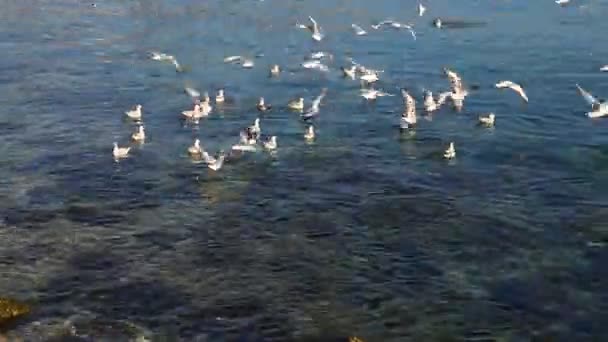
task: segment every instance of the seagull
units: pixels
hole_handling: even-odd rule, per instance
[[[300,111],[304,109],[304,100],[301,96],[300,98],[294,99],[289,101],[288,104],[288,108],[294,110],[298,110]]]
[[[151,59],[158,61],[165,61],[170,62],[175,66],[176,70],[176,71],[180,72],[183,70],[177,60],[174,56],[163,53],[152,51],[151,53],[150,51]]]
[[[362,89],[361,92],[361,96],[366,99],[369,100],[376,100],[378,96],[379,97],[389,96],[393,96],[395,95],[391,94],[378,90],[372,88],[370,89]]]
[[[352,79],[353,81],[356,77],[356,72],[357,68],[356,65],[352,65],[350,68],[342,67],[341,66],[341,70],[343,73],[344,77],[348,77]]]
[[[322,59],[326,57],[330,59],[330,61],[333,57],[333,55],[329,53],[321,51],[316,51],[318,52],[314,52],[309,55],[309,59],[314,59],[318,60]]]
[[[312,118],[314,116],[318,115],[318,114],[320,110],[320,104],[322,100],[325,96],[327,91],[327,88],[323,88],[321,93],[313,102],[311,106],[305,113],[301,114],[302,118],[305,120]]]
[[[275,150],[277,147],[277,137],[275,136],[271,136],[267,142],[266,140],[263,144],[264,148],[268,150]]]
[[[425,93],[424,102],[424,106],[427,113],[431,113],[439,109],[439,106],[435,100],[431,91],[426,91]]]
[[[267,104],[266,105],[263,97],[260,97],[259,101],[256,107],[259,110],[257,111],[265,112],[271,110],[272,106],[273,105]]]
[[[565,6],[569,4],[570,2],[570,0],[555,0],[555,3],[561,6]]]
[[[599,100],[591,94],[585,90],[576,83],[576,86],[584,100],[592,107],[592,111],[585,114],[590,118],[596,118],[606,116],[608,116],[608,104],[603,100]]]
[[[315,131],[313,125],[309,126],[305,134],[304,133],[304,138],[309,142],[315,139]]]
[[[448,159],[452,159],[456,157],[456,152],[455,147],[453,142],[450,142],[450,144],[448,148],[444,153],[444,158]]]
[[[302,63],[301,66],[307,69],[316,69],[320,71],[326,72],[329,71],[329,67],[318,60],[309,60]]]
[[[130,110],[125,112],[126,116],[134,120],[141,120],[142,118],[142,107],[139,103],[138,105],[136,105],[134,109]]]
[[[246,58],[242,56],[231,56],[224,58],[224,62],[227,63],[240,63],[242,68],[251,68],[255,65],[254,64],[253,60]]]
[[[131,137],[133,141],[138,141],[140,142],[145,140],[145,136],[144,127],[140,125],[137,131],[132,134]]]
[[[401,116],[401,120],[400,125],[401,129],[413,128],[416,125],[417,121],[415,103],[415,99],[403,88],[401,91],[404,101],[405,109]]]
[[[115,159],[119,159],[128,157],[131,147],[119,147],[116,141],[113,144],[113,156]]]
[[[388,25],[396,29],[401,29],[403,28],[408,30],[414,39],[415,40],[417,39],[416,34],[413,28],[413,26],[395,21],[391,19],[387,19],[382,21],[375,25],[372,25],[372,28],[376,29],[376,30],[383,26]]]
[[[225,99],[224,93],[224,89],[219,89],[216,96],[215,100],[216,104],[223,103],[224,103]]]
[[[217,171],[222,168],[225,159],[225,155],[224,153],[220,153],[219,157],[216,159],[211,163],[207,163],[208,168],[214,171]]]
[[[602,67],[601,66],[600,71],[607,72],[608,72],[608,65],[606,65]]]
[[[515,83],[511,81],[501,81],[496,84],[496,88],[509,88],[513,90],[519,94],[525,102],[528,102],[528,98],[522,87],[518,84]]]
[[[495,122],[495,115],[494,113],[490,113],[486,116],[479,116],[479,118],[478,119],[480,124],[490,127],[494,126]]]
[[[272,66],[270,70],[270,77],[276,77],[280,75],[281,70],[279,65],[276,64]]]
[[[196,138],[193,145],[188,147],[188,153],[192,156],[196,157],[200,157],[201,156],[203,151],[201,147],[200,146],[200,140]]]
[[[248,135],[257,139],[261,133],[260,120],[261,119],[257,118],[254,120],[254,124],[247,128],[247,131]]]
[[[422,17],[426,11],[426,7],[421,4],[423,3],[419,3],[418,6],[418,13],[420,17]]]
[[[450,82],[451,88],[451,92],[449,93],[440,94],[440,105],[443,104],[448,97],[452,99],[453,104],[457,111],[459,111],[462,109],[464,100],[468,93],[463,84],[461,77],[455,72],[447,68],[444,68],[444,72],[448,78]]]
[[[195,104],[193,109],[191,110],[182,111],[182,115],[188,119],[195,120],[197,120],[208,115],[210,111],[210,107],[207,103],[203,103],[201,104]]]
[[[189,95],[191,97],[194,103],[199,103],[200,101],[200,92],[194,88],[190,87],[185,87],[184,90],[188,96]]]
[[[312,39],[316,41],[320,41],[323,39],[323,35],[319,26],[315,20],[315,19],[310,16],[309,15],[309,19],[311,23],[311,25],[306,25],[298,24],[297,26],[300,28],[309,29],[312,33]]]
[[[374,71],[368,70],[364,74],[360,76],[360,79],[370,84],[375,82],[379,80],[378,73]]]
[[[440,18],[437,18],[433,20],[433,25],[437,28],[441,29],[443,25],[443,24]]]
[[[359,26],[357,24],[353,24],[351,25],[356,35],[360,36],[368,34],[367,33],[367,32]]]

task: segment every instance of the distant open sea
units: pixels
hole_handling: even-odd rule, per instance
[[[95,3],[76,0],[2,0],[0,12],[0,295],[31,303],[33,312],[3,333],[27,341],[205,341],[340,341],[355,335],[367,342],[442,341],[608,341],[608,119],[589,120],[584,114],[590,109],[576,90],[576,82],[599,98],[608,97],[608,74],[598,70],[608,63],[608,1],[581,0],[562,8],[552,1],[500,0],[428,0],[426,15],[418,18],[417,1],[175,0],[100,0]],[[263,136],[277,135],[279,148],[273,153],[229,154],[218,173],[190,160],[186,150],[196,137],[211,154],[229,148],[255,118],[260,116]],[[455,69],[472,89],[460,114],[447,107],[427,118],[421,111],[423,89],[441,92],[450,86],[441,68]],[[384,70],[376,87],[396,95],[368,103],[360,97],[360,82],[344,79],[338,67],[349,65],[348,57],[368,67]],[[180,120],[181,111],[192,108],[184,86],[214,93],[223,87],[229,100],[196,126]],[[325,86],[328,90],[314,124],[318,138],[308,145],[302,136],[308,125],[285,106],[291,98],[304,97],[308,106]],[[398,128],[403,105],[399,90],[406,87],[420,106],[418,128],[402,134]],[[142,103],[147,140],[141,145],[128,142],[137,125],[125,119],[124,111]],[[328,73],[301,68],[304,58],[315,50],[332,53]],[[415,25],[417,41],[407,31],[371,29],[370,25],[388,17]],[[435,16],[485,24],[477,27],[438,30],[430,24]],[[504,79],[521,83],[531,100],[526,104],[512,91],[495,89],[493,84]],[[295,27],[313,15],[327,36],[315,43],[308,31]],[[185,69],[179,74],[171,64],[150,60],[150,50],[173,54]],[[222,61],[232,54],[254,58],[255,68],[248,70]],[[112,142],[133,146],[130,157],[117,163],[112,158]],[[495,128],[477,127],[478,114],[496,112]],[[441,155],[451,140],[456,143],[457,157],[447,162]],[[261,115],[254,106],[261,95],[275,108]],[[284,68],[279,78],[267,77],[273,63]],[[350,26],[356,22],[370,34],[356,37]]]

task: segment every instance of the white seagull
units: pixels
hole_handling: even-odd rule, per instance
[[[576,86],[580,93],[583,97],[586,102],[592,107],[592,111],[585,114],[590,118],[596,118],[606,116],[608,116],[608,103],[602,100],[599,100],[591,94],[585,90],[576,83]]]
[[[141,120],[142,118],[142,107],[139,103],[138,105],[136,105],[134,109],[125,112],[125,114],[126,116],[134,120]]]
[[[224,58],[224,62],[227,63],[240,63],[242,68],[251,68],[255,65],[254,64],[253,60],[246,58],[242,56],[238,56],[234,55],[236,56],[231,56]]]
[[[357,24],[353,24],[351,25],[356,35],[360,36],[368,34],[367,33],[367,31],[366,31],[358,25]]]
[[[309,61],[305,61],[300,65],[304,68],[309,69],[315,69],[320,71],[327,72],[329,71],[329,67],[318,60],[307,60]]]
[[[601,66],[600,71],[607,72],[608,72],[608,65],[606,65],[602,67]]]
[[[569,4],[570,2],[570,0],[555,0],[555,3],[561,6],[564,6]]]
[[[192,156],[200,157],[203,151],[200,145],[200,141],[199,139],[195,139],[194,144],[188,147],[188,153]]]
[[[439,109],[439,106],[435,100],[431,91],[425,91],[424,104],[425,110],[427,113],[431,113]]]
[[[212,162],[207,162],[207,164],[208,168],[214,171],[217,171],[222,168],[225,159],[225,155],[224,153],[220,153],[219,157],[217,159],[215,158],[212,159]]]
[[[131,147],[119,147],[116,141],[113,144],[113,156],[115,159],[119,159],[128,157]]]
[[[135,132],[131,135],[131,139],[134,141],[143,142],[145,139],[145,134],[144,127],[140,125],[137,131]]]
[[[403,88],[401,91],[404,102],[405,109],[401,116],[400,127],[401,129],[405,129],[412,128],[416,125],[417,121],[416,110],[415,105],[416,107],[415,99]]]
[[[511,81],[501,81],[496,84],[496,88],[509,88],[518,93],[522,98],[525,102],[528,102],[528,98],[522,87],[518,84],[515,83]]]
[[[418,6],[418,13],[420,17],[422,17],[426,11],[426,7],[421,4],[423,3],[419,3]]]
[[[490,113],[486,116],[479,116],[478,120],[481,125],[484,125],[490,127],[494,126],[495,122],[495,115],[494,113]]]
[[[298,24],[297,26],[300,28],[309,29],[312,33],[312,39],[316,41],[320,41],[322,40],[324,36],[321,31],[320,27],[315,20],[315,19],[310,16],[309,15],[309,19],[311,23],[311,25],[306,25]]]
[[[366,99],[369,100],[376,100],[378,96],[379,97],[389,96],[393,96],[395,95],[391,94],[378,90],[371,88],[369,89],[362,89],[361,92],[361,96]]]
[[[266,140],[263,144],[264,148],[268,150],[274,150],[276,149],[278,145],[277,142],[277,137],[275,136],[271,136],[267,142]]]
[[[176,71],[181,72],[182,68],[175,57],[174,56],[159,52],[155,51],[151,51],[153,52],[150,52],[151,59],[155,60],[156,61],[163,61],[170,62],[175,66],[176,70]]]
[[[445,150],[444,154],[444,158],[448,159],[452,159],[456,157],[456,152],[454,144],[454,142],[450,142],[449,148]]]
[[[327,91],[327,88],[323,88],[321,94],[316,98],[313,101],[311,106],[305,113],[301,114],[301,115],[304,120],[309,119],[318,114],[320,110],[320,104],[322,100],[325,96]]]
[[[315,131],[313,126],[312,125],[308,127],[308,129],[304,135],[304,138],[309,142],[315,139]]]

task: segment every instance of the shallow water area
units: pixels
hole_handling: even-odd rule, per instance
[[[0,156],[0,296],[27,302],[33,311],[4,334],[28,341],[162,339],[192,341],[300,341],[357,335],[367,341],[501,340],[510,341],[547,340],[584,341],[607,337],[608,241],[608,120],[585,118],[588,107],[577,91],[576,82],[600,98],[608,96],[608,74],[598,70],[608,63],[608,44],[599,44],[608,30],[608,1],[592,0],[562,8],[551,1],[432,1],[425,16],[417,17],[417,2],[318,1],[280,1],[106,0],[95,3],[71,0],[7,1],[0,6]],[[460,114],[446,107],[426,119],[421,116],[416,130],[399,133],[400,89],[407,86],[421,107],[423,88],[438,93],[450,86],[441,71],[445,65],[457,71],[473,89]],[[256,117],[260,117],[263,136],[278,136],[277,152],[229,153],[223,168],[216,172],[190,159],[186,150],[197,137],[210,153],[227,152]],[[359,82],[343,78],[338,67],[348,65],[347,57],[383,72],[376,88],[398,95],[367,103],[360,97]],[[184,86],[214,93],[224,87],[228,100],[196,125],[182,120],[180,113],[193,107]],[[326,87],[328,91],[314,124],[317,137],[312,144],[302,138],[308,124],[285,106],[291,98],[304,97],[307,105]],[[147,140],[142,145],[128,142],[137,125],[124,117],[125,110],[142,103]],[[312,51],[330,51],[329,72],[302,69],[301,63]],[[406,30],[372,29],[370,25],[388,17],[415,25],[417,41]],[[456,18],[485,25],[441,30],[430,25],[434,17]],[[311,14],[323,28],[326,38],[317,43],[295,23],[304,23]],[[523,85],[531,101],[526,104],[511,90],[496,90],[493,84],[507,78]],[[185,70],[148,58],[150,50],[173,54]],[[133,146],[129,157],[115,163],[111,156],[112,142]],[[255,59],[251,70],[222,61],[232,54]],[[496,112],[495,128],[477,126],[478,114]],[[441,157],[450,140],[455,142],[458,157],[448,162]],[[262,95],[274,109],[259,114],[254,106]],[[283,69],[279,77],[268,78],[269,67],[278,63]],[[369,31],[367,36],[355,36],[352,22]]]

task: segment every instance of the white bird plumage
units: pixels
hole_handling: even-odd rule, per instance
[[[511,89],[520,95],[522,99],[526,102],[528,102],[529,101],[527,96],[523,88],[518,84],[511,81],[500,81],[494,86],[497,88],[507,88]]]
[[[278,146],[277,141],[277,137],[275,136],[271,136],[268,140],[263,143],[264,148],[268,150],[275,150]]]
[[[138,130],[131,135],[131,139],[134,141],[138,141],[140,142],[144,141],[146,136],[145,135],[144,127],[140,125],[138,128]]]
[[[444,154],[444,158],[448,159],[452,159],[456,157],[456,152],[454,142],[450,142],[449,147],[445,150]]]
[[[421,3],[419,3],[418,6],[418,13],[420,17],[422,17],[426,11],[426,7]]]
[[[116,159],[126,158],[129,154],[131,147],[119,147],[116,141],[113,144],[113,157]]]
[[[142,107],[139,103],[138,105],[136,105],[134,109],[126,111],[125,114],[128,117],[134,120],[141,120],[143,115],[142,111]]]
[[[314,126],[310,125],[312,126],[309,126],[305,134],[304,133],[304,138],[309,142],[315,139],[315,133]]]
[[[356,24],[352,24],[351,26],[353,29],[356,35],[360,36],[368,34],[367,33],[367,31],[366,31],[358,25]]]
[[[585,101],[590,105],[592,110],[585,115],[591,118],[596,118],[606,116],[608,116],[608,103],[600,100],[595,97],[590,93],[584,89],[578,84],[576,84],[577,89]]]
[[[404,111],[401,115],[401,120],[400,125],[401,129],[413,128],[417,122],[416,107],[416,103],[414,98],[410,95],[408,91],[402,88],[401,92],[404,102]]]
[[[304,119],[308,119],[318,114],[320,110],[320,104],[324,97],[326,96],[327,88],[323,88],[320,95],[316,97],[313,101],[311,106],[305,113],[301,114],[302,118]]]

